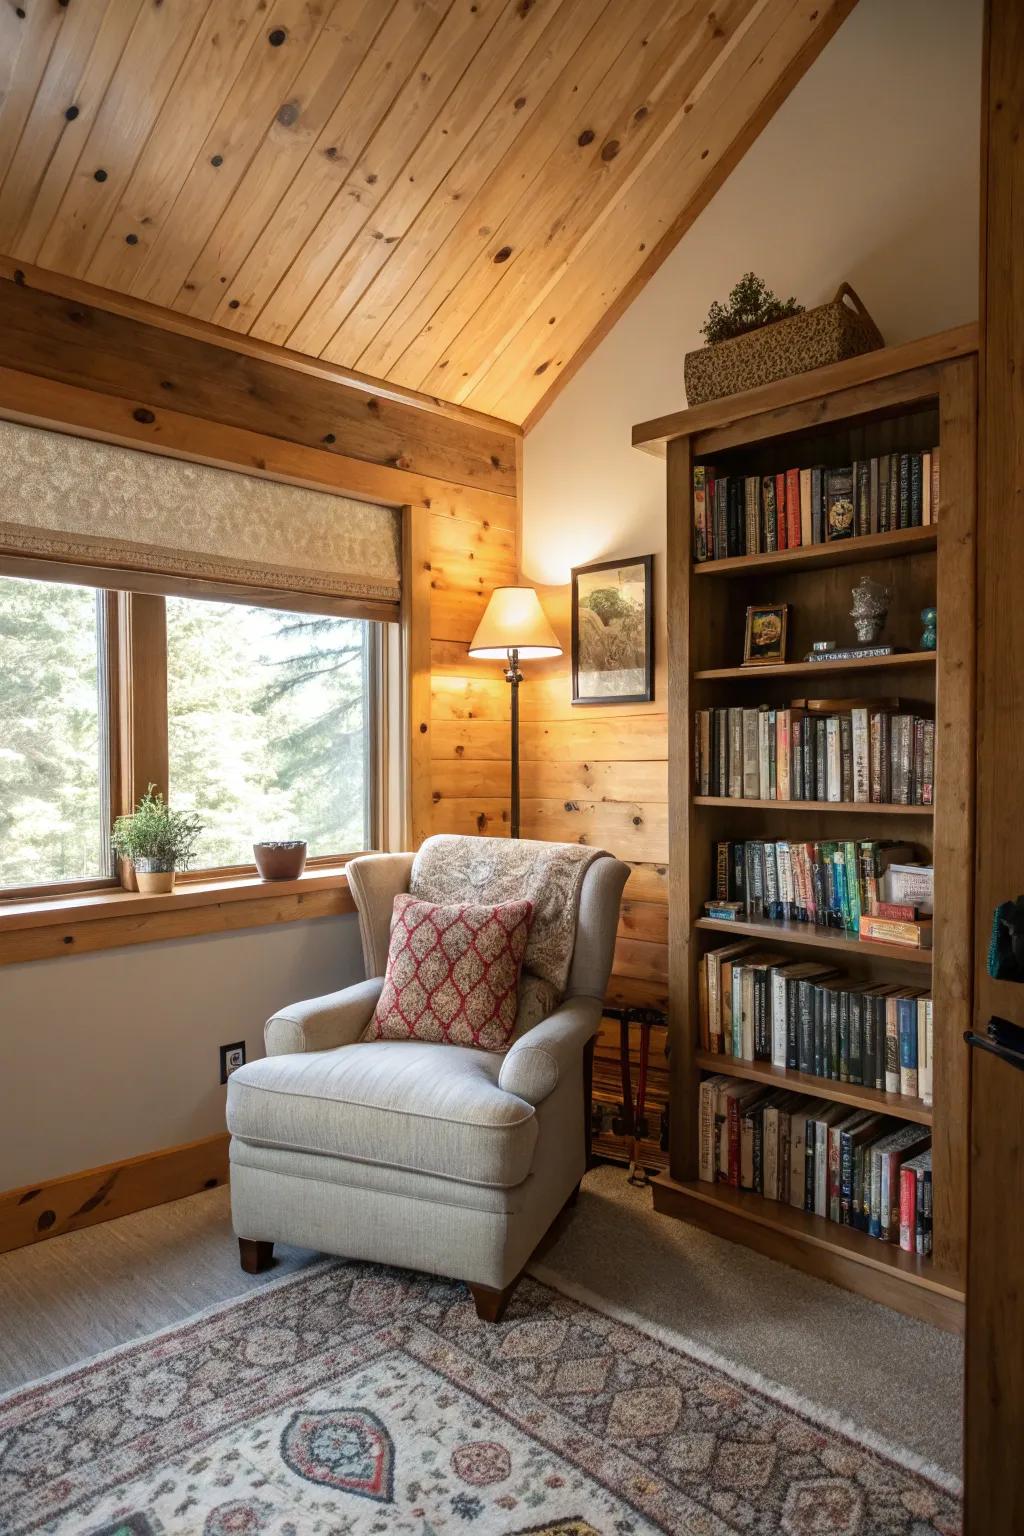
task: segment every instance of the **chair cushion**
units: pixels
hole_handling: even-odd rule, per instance
[[[395,898],[385,983],[367,1034],[368,1039],[403,1041],[416,1040],[496,1051],[506,1050],[516,1028],[519,976],[528,939],[533,907],[527,899],[495,905],[455,904],[437,905],[403,893]]]
[[[237,1070],[228,1080],[227,1122],[232,1134],[254,1144],[357,1160],[387,1167],[402,1168],[492,1187],[513,1187],[529,1175],[538,1132],[533,1108],[497,1086],[502,1057],[470,1048],[447,1048],[419,1042],[367,1041],[333,1050],[264,1058]]]

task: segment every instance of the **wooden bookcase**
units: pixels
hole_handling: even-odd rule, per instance
[[[975,330],[967,327],[907,346],[887,349],[637,427],[633,443],[667,459],[670,814],[669,988],[672,1061],[672,1138],[670,1170],[655,1181],[655,1206],[855,1291],[950,1328],[961,1327],[966,1258],[969,1065],[962,1034],[971,1021],[977,360]],[[698,1083],[711,1072],[730,1074],[932,1126],[935,1251],[926,1259],[794,1208],[696,1177]],[[934,1106],[756,1063],[700,1052],[697,971],[707,949],[752,934],[790,959],[832,957],[854,979],[931,986],[935,1019]],[[935,807],[737,800],[695,795],[693,788],[693,712],[703,707],[768,702],[781,706],[807,692],[813,675],[814,696],[897,696],[936,715]],[[795,923],[710,921],[703,913],[711,888],[713,842],[733,838],[875,838],[912,842],[935,863],[934,949],[929,953],[858,941],[854,936]],[[697,563],[691,559],[693,465],[714,463],[723,473],[762,474],[819,463],[838,465],[887,451],[927,449],[941,447],[940,503],[937,524],[775,553]],[[886,584],[892,593],[885,638],[904,650],[880,660],[821,665],[801,662],[815,638],[851,642],[850,588],[863,572]],[[790,603],[789,664],[741,668],[745,610],[749,603]],[[940,648],[931,654],[919,651],[920,609],[936,605]]]

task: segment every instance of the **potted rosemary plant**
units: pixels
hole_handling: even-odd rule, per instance
[[[196,844],[204,828],[197,815],[173,811],[151,783],[134,812],[116,819],[110,840],[115,855],[131,862],[140,893],[167,893],[173,890],[176,869],[186,869],[194,856]]]

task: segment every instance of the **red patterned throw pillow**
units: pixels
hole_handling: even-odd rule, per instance
[[[517,1014],[519,977],[534,907],[528,899],[496,905],[453,904],[440,906],[403,893],[395,898],[385,983],[367,1034],[368,1039],[415,1040],[504,1051],[512,1038]]]

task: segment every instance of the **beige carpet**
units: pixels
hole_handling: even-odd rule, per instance
[[[689,1339],[711,1357],[722,1356],[753,1379],[760,1375],[788,1390],[796,1405],[802,1398],[949,1471],[959,1473],[961,1350],[959,1340],[675,1221],[654,1215],[649,1190],[633,1189],[621,1169],[605,1166],[589,1175],[576,1210],[566,1219],[536,1266],[536,1274],[551,1284],[589,1293],[592,1300]],[[264,1278],[245,1276],[238,1267],[226,1191],[216,1190],[0,1257],[0,1392],[179,1321],[212,1304],[262,1286]],[[281,1248],[275,1277],[314,1261],[317,1256]]]

